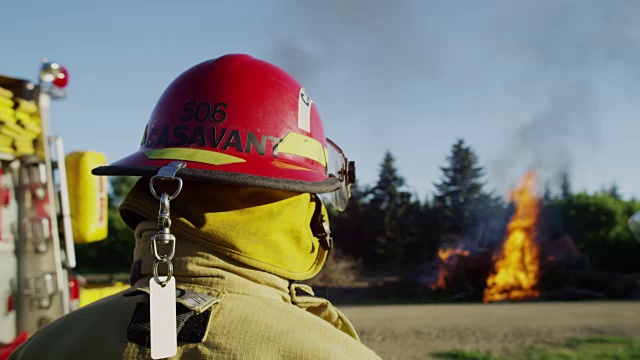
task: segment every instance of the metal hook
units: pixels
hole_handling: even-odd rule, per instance
[[[171,261],[175,255],[176,243],[176,239],[174,235],[170,233],[171,220],[170,217],[170,201],[177,197],[182,190],[183,182],[181,178],[175,177],[178,171],[186,166],[186,162],[177,161],[164,166],[158,171],[157,175],[152,177],[149,184],[150,190],[153,196],[160,201],[160,207],[158,217],[158,227],[159,231],[151,238],[151,250],[155,260],[153,264],[153,276],[156,283],[163,287],[171,280],[173,273],[173,266]],[[159,196],[155,189],[154,184],[157,179],[163,180],[176,181],[178,186],[172,196],[165,192]],[[158,272],[158,265],[161,263],[166,263],[168,268],[168,273],[164,281],[159,279]],[[158,243],[165,245],[171,242],[171,249],[169,254],[161,256],[158,251]]]
[[[156,175],[151,178],[150,185],[150,189],[152,194],[157,200],[161,200],[161,196],[159,196],[154,188],[154,183],[157,179],[164,180],[176,181],[177,183],[177,188],[175,192],[170,196],[169,195],[168,200],[172,200],[176,198],[179,194],[181,191],[183,186],[183,182],[181,178],[169,177],[165,177]]]
[[[154,182],[158,179],[163,180],[176,181],[178,185],[177,189],[171,197],[170,195],[168,200],[172,200],[179,195],[183,185],[183,182],[181,178],[176,177],[177,172],[182,169],[186,167],[186,163],[182,161],[174,161],[165,166],[161,167],[156,175],[151,178],[150,185],[150,189],[152,194],[157,200],[161,200],[154,187]]]

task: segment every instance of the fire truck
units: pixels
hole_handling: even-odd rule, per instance
[[[104,154],[89,151],[75,152],[65,156],[61,137],[50,135],[50,108],[52,103],[65,98],[69,75],[66,69],[58,63],[43,59],[37,82],[0,75],[0,297],[7,304],[0,312],[0,343],[10,347],[41,327],[77,308],[81,289],[73,270],[76,265],[75,244],[101,241],[107,237],[107,184],[105,178],[90,175],[91,168],[107,163]]]

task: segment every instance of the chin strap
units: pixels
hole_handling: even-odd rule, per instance
[[[322,202],[317,195],[312,195],[313,198],[316,204],[315,210],[312,218],[310,226],[314,237],[318,238],[321,245],[327,251],[333,248],[333,241],[329,224],[324,215],[322,209]]]

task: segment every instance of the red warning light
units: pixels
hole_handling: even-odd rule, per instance
[[[51,62],[44,58],[40,72],[40,78],[43,83],[50,83],[56,87],[61,89],[67,86],[69,81],[69,76],[68,72],[65,67],[55,62]]]
[[[63,88],[67,86],[69,79],[69,77],[68,72],[65,67],[60,65],[59,67],[59,71],[56,75],[56,78],[52,81],[53,85],[57,86],[58,87]]]

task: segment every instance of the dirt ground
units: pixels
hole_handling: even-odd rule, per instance
[[[460,349],[486,351],[507,356],[519,350],[533,345],[557,344],[570,337],[578,337],[607,335],[640,338],[640,302],[568,302],[564,303],[518,303],[500,304],[414,305],[339,307],[352,322],[364,343],[375,351],[384,359],[429,359],[428,354],[437,351]]]

